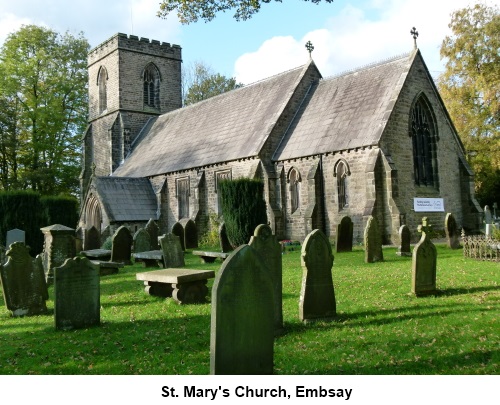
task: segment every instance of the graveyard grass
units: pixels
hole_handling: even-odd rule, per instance
[[[385,263],[364,264],[364,252],[358,247],[352,252],[335,254],[333,278],[337,303],[337,319],[332,322],[320,322],[304,325],[298,317],[302,273],[299,249],[283,255],[283,303],[284,333],[274,341],[274,374],[383,374],[500,374],[499,335],[498,331],[500,307],[500,263],[481,262],[463,258],[462,250],[451,250],[443,245],[438,245],[437,278],[438,295],[418,298],[411,295],[411,258],[397,257],[395,248],[384,248]],[[19,318],[10,317],[2,301],[0,320],[0,369],[2,374],[137,374],[148,375],[171,374],[208,374],[210,353],[210,305],[178,305],[173,300],[149,296],[144,291],[142,282],[135,280],[135,273],[149,270],[136,264],[121,269],[119,274],[101,277],[101,326],[71,331],[55,330],[53,312],[54,287],[49,288],[48,315]],[[185,267],[218,270],[221,263],[205,264],[188,252]],[[210,290],[214,279],[208,282]]]

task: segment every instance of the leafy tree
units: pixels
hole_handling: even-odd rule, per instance
[[[273,0],[181,0],[162,0],[160,4],[160,9],[157,14],[160,18],[166,18],[172,12],[176,10],[180,23],[187,24],[197,22],[200,18],[206,22],[213,20],[218,13],[236,9],[233,16],[237,21],[250,19],[255,14],[260,11],[262,4],[269,3]],[[320,3],[322,0],[303,0],[316,4]],[[335,0],[324,0],[327,3],[331,3]],[[274,0],[278,2],[282,2],[282,0]]]
[[[493,203],[490,184],[500,184],[500,118],[500,15],[497,7],[489,7],[482,3],[452,12],[450,26],[453,35],[445,37],[440,49],[441,57],[446,59],[445,72],[439,77],[438,84],[441,94],[469,156],[470,162],[476,174],[476,193],[482,205]],[[496,190],[497,198],[500,191]]]
[[[80,136],[86,126],[87,98],[87,54],[90,46],[81,34],[77,37],[67,34],[61,35],[49,29],[33,25],[27,25],[8,36],[0,51],[0,171],[0,187],[6,190],[17,189],[31,189],[42,194],[56,194],[60,192],[76,192],[78,185],[78,177],[80,169]]]

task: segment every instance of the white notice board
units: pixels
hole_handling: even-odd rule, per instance
[[[414,198],[414,212],[444,212],[444,205],[443,198]]]

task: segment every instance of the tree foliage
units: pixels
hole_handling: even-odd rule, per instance
[[[255,14],[259,12],[262,5],[267,3],[271,3],[272,0],[162,0],[160,3],[160,9],[157,14],[160,18],[166,18],[172,12],[177,11],[177,15],[181,24],[188,24],[196,22],[200,19],[208,22],[214,19],[218,13],[234,10],[234,17],[237,21],[250,19]],[[309,1],[314,4],[319,4],[322,0],[302,0]],[[323,0],[327,3],[331,3],[335,0]],[[282,0],[274,0],[277,2],[282,2]]]
[[[87,101],[87,54],[90,46],[81,34],[77,37],[67,34],[61,35],[49,29],[33,25],[27,25],[8,36],[0,51],[0,189],[6,190],[21,189],[31,189],[42,194],[56,194],[60,192],[76,192],[78,185],[78,177],[80,169],[80,137],[86,125]]]
[[[235,78],[228,78],[225,76],[214,72],[213,69],[202,62],[194,62],[194,64],[184,72],[183,77],[184,101],[184,106],[192,104],[243,86],[243,83],[237,83]]]
[[[490,184],[500,184],[498,177],[500,173],[500,17],[498,7],[489,7],[482,3],[452,12],[450,25],[453,34],[445,38],[441,46],[441,57],[446,59],[445,71],[440,77],[438,83],[441,94],[469,156],[469,160],[476,174],[476,193],[482,205],[494,203],[493,198],[500,199],[500,190],[496,190],[496,198]]]

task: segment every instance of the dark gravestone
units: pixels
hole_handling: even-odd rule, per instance
[[[6,236],[6,248],[8,249],[11,244],[15,242],[20,242],[25,243],[25,231],[16,228],[11,230],[7,231]]]
[[[235,250],[228,259],[224,262],[215,279],[212,292],[210,373],[220,375],[248,375],[273,374],[274,314],[274,308],[273,286],[267,267],[254,249],[247,245],[242,245]]]
[[[454,217],[451,213],[447,213],[445,220],[445,232],[447,240],[448,247],[452,249],[459,249],[460,247],[459,233],[456,221]]]
[[[368,219],[364,232],[365,261],[367,263],[371,263],[383,261],[382,240],[381,233],[379,228],[377,219],[371,215]]]
[[[280,334],[283,328],[282,297],[282,249],[280,243],[278,242],[269,225],[262,224],[256,227],[254,234],[251,238],[249,244],[263,260],[271,277],[274,289],[274,304],[275,326],[275,334]]]
[[[180,222],[184,229],[184,248],[188,249],[198,248],[198,240],[196,224],[192,219],[184,218],[178,222]]]
[[[353,224],[349,216],[344,216],[341,220],[337,227],[336,242],[336,252],[348,252],[352,251],[353,241]]]
[[[55,303],[54,309],[55,325],[56,329],[73,329],[84,328],[100,324],[100,292],[99,265],[94,264],[86,258],[77,257],[72,259],[67,259],[62,266],[54,268],[54,287]]]
[[[75,231],[75,250],[76,254],[80,253],[83,249],[84,234],[84,230],[82,227],[78,227]]]
[[[301,259],[301,263],[303,270],[302,286],[301,291],[299,309],[300,320],[304,322],[319,320],[328,320],[333,318],[336,314],[336,303],[332,275],[332,269],[334,258],[329,240],[321,231],[316,229],[309,234],[304,241],[302,248]]]
[[[48,294],[43,267],[35,264],[29,253],[29,248],[25,246],[23,242],[13,242],[5,254],[8,258],[7,263],[0,268],[2,286],[5,303],[8,310],[10,310],[13,316],[35,315],[47,313],[46,301],[48,298]]]
[[[85,235],[84,246],[84,250],[88,250],[99,249],[101,246],[101,241],[100,234],[96,227],[92,226],[91,228],[86,230]]]
[[[151,218],[146,225],[145,229],[147,230],[150,236],[151,246],[149,250],[155,250],[159,249],[158,238],[159,234],[159,230],[157,225],[155,221]]]
[[[147,230],[143,229],[139,229],[134,235],[133,240],[133,247],[134,253],[138,253],[147,251],[151,251],[151,244],[150,235]]]
[[[411,251],[410,247],[411,239],[411,233],[408,226],[406,225],[402,225],[399,229],[400,245],[399,243],[398,251],[395,253],[400,256],[411,256]]]
[[[107,239],[112,237],[112,233],[111,228],[108,224],[102,231],[100,235],[100,243],[99,247],[103,247],[102,246],[107,240]]]
[[[133,240],[132,236],[128,228],[124,226],[120,226],[115,233],[112,238],[111,261],[120,263],[129,264],[131,263],[131,252]]]
[[[62,265],[67,258],[72,258],[76,255],[75,230],[60,224],[55,224],[41,229],[44,236],[44,241],[43,262],[45,271],[46,283],[51,284],[53,280],[53,269]]]
[[[185,266],[184,253],[180,243],[179,237],[173,234],[167,234],[159,237],[158,239],[161,249],[163,255],[163,259],[165,268],[176,268]]]
[[[418,296],[433,295],[436,291],[436,276],[437,254],[436,248],[433,243],[432,243],[428,234],[430,232],[431,226],[427,223],[427,219],[425,216],[422,221],[422,225],[419,224],[418,231],[422,233],[422,237],[413,250],[412,271],[412,293]]]
[[[225,224],[226,223],[222,222],[219,227],[219,240],[222,253],[223,252],[229,252],[233,250],[228,238]]]
[[[181,247],[183,251],[185,250],[184,235],[184,228],[180,222],[176,222],[172,227],[172,231],[171,229],[172,234],[178,236],[181,244]]]

